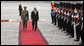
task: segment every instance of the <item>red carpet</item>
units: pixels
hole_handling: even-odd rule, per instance
[[[28,22],[27,25],[27,31],[25,31],[27,32],[23,31],[23,23],[21,21],[20,25],[19,36],[19,45],[48,45],[48,43],[44,37],[43,36],[39,29],[35,30],[37,31],[32,30],[32,22]]]
[[[9,20],[1,20],[1,22],[9,22]]]

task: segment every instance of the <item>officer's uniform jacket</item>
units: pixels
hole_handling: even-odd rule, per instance
[[[29,16],[28,11],[23,10],[21,13],[21,19],[26,22],[29,20]]]

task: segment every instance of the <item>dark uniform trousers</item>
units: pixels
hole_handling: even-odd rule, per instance
[[[81,31],[81,25],[78,25],[76,28],[76,38],[79,42],[80,38],[81,34],[80,35]]]
[[[66,31],[69,35],[68,29],[68,27],[67,18],[66,20]]]
[[[81,31],[81,43],[83,43],[83,38],[84,40],[83,35],[83,28]]]
[[[73,25],[71,25],[70,30],[70,34],[73,38],[74,36],[74,29]]]
[[[68,30],[69,36],[70,34],[73,38],[74,36],[74,29],[73,24],[72,26],[70,20],[68,23]]]
[[[54,23],[54,17],[55,16],[51,15],[52,23]]]
[[[56,26],[56,14],[54,17],[54,23]]]
[[[82,26],[81,29],[82,27],[81,32],[81,43],[83,43],[83,38],[84,40],[83,35],[83,24],[82,22],[81,25]],[[83,20],[81,21],[83,22]]]
[[[61,18],[61,27],[63,30],[64,22],[64,20],[63,22],[64,18]]]
[[[63,31],[65,31],[66,23],[63,17]]]
[[[61,22],[61,17],[59,15],[58,20],[58,26],[61,30],[61,25],[59,24],[61,24],[60,20]]]
[[[62,13],[60,13],[60,29],[62,29],[63,23],[63,22],[62,19],[63,21],[62,14]]]

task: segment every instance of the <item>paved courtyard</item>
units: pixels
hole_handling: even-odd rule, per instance
[[[18,5],[21,4],[23,5],[21,6],[27,6],[29,13],[29,19],[31,19],[31,15],[30,17],[31,13],[31,11],[32,11],[34,7],[38,7],[37,8],[39,12],[39,17],[40,19],[38,23],[38,26],[40,30],[46,39],[49,43],[49,45],[79,45],[77,44],[81,41],[77,42],[76,41],[75,43],[73,38],[68,38],[68,37],[63,31],[59,30],[57,26],[55,26],[52,24],[51,23],[51,14],[50,16],[51,8],[51,2],[49,1],[1,1],[1,20],[8,20],[15,19],[19,20],[20,18],[18,11]],[[18,40],[19,26],[19,22],[1,22],[1,45],[18,45]]]

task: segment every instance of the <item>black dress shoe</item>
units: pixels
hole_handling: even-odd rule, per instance
[[[58,28],[60,30],[61,30],[59,26]]]
[[[53,24],[53,23],[54,22],[50,23]]]
[[[54,25],[56,25],[55,23]]]
[[[79,43],[79,45],[83,45],[83,43]]]
[[[78,42],[80,40],[74,39],[75,42]]]
[[[73,38],[75,37],[69,36],[69,38]]]
[[[57,26],[58,28],[60,27],[58,26]]]
[[[67,32],[66,35],[69,35]]]

